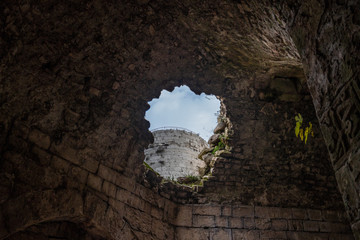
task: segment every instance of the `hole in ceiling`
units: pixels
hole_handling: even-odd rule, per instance
[[[150,130],[154,136],[154,143],[149,145],[145,152],[145,161],[148,166],[165,178],[172,180],[178,180],[184,178],[193,181],[200,180],[200,177],[204,175],[208,166],[203,160],[198,158],[199,153],[205,148],[209,147],[207,143],[204,139],[208,139],[213,135],[213,131],[218,123],[218,117],[220,113],[220,101],[215,95],[207,95],[204,93],[197,95],[184,85],[176,88],[171,92],[163,90],[159,98],[155,98],[149,102],[150,108],[145,115],[145,119],[150,122]]]
[[[183,86],[177,87],[171,92],[166,90],[162,90],[160,97],[156,98],[149,102],[150,108],[145,114],[145,118],[150,122],[150,126],[149,130],[152,131],[159,128],[184,128],[196,133],[206,140],[210,137],[217,123],[217,117],[220,111],[220,101],[215,95],[206,95],[204,92],[197,96],[187,85],[181,85]]]

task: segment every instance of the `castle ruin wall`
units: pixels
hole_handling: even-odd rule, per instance
[[[208,147],[207,143],[199,135],[185,130],[171,129],[164,130],[158,130],[153,132],[154,139],[154,143],[149,145],[148,149],[145,150],[145,160],[150,166],[152,168],[165,178],[176,179],[179,177],[192,176],[199,176],[199,168],[204,168],[206,165],[203,160],[199,159],[198,155],[202,149]]]

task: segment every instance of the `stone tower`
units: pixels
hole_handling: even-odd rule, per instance
[[[199,169],[205,168],[206,164],[202,160],[197,157],[201,150],[208,146],[205,140],[200,137],[199,135],[184,129],[164,129],[162,130],[156,130],[152,132],[154,137],[154,143],[149,145],[149,146],[145,151],[145,160],[151,167],[165,178],[176,179],[179,177],[190,176],[199,176]]]

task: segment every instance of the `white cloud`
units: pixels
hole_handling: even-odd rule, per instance
[[[145,118],[151,123],[150,130],[161,127],[165,127],[169,126],[186,128],[198,134],[207,141],[211,134],[217,123],[217,118],[215,114],[220,108],[220,102],[214,95],[205,95],[203,92],[201,95],[197,95],[186,86],[175,87],[172,93],[165,90],[162,91],[160,97],[149,102],[151,108],[145,113]]]

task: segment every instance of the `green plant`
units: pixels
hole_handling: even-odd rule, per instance
[[[225,143],[228,138],[227,136],[221,135],[219,137],[219,141],[217,145],[213,150],[212,152],[213,156],[218,150],[225,149],[226,145]]]
[[[225,148],[225,144],[220,140],[218,143],[217,147],[216,145],[212,152],[213,156],[218,150],[220,150]]]
[[[200,177],[191,175],[188,175],[184,177],[190,182],[195,182],[200,181]]]
[[[300,137],[301,141],[304,141],[305,145],[306,144],[308,139],[308,135],[311,134],[312,137],[314,137],[314,133],[312,128],[312,124],[313,123],[309,122],[309,126],[306,127],[304,131],[303,127],[302,129],[303,119],[300,113],[296,116],[295,117],[296,124],[295,129],[295,133],[296,137]]]

